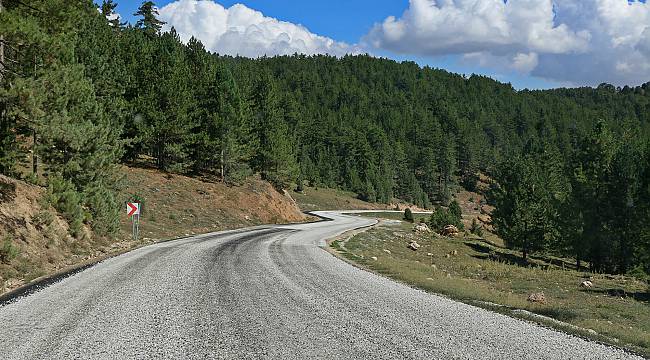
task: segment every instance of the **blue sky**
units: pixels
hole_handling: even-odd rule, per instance
[[[640,82],[650,81],[650,58],[644,58],[642,28],[646,24],[650,24],[650,7],[643,3],[635,4],[636,8],[628,8],[626,0],[619,0],[612,12],[626,17],[620,20],[629,26],[623,27],[611,21],[611,14],[602,13],[602,0],[594,0],[592,7],[581,2],[580,9],[558,6],[559,0],[538,0],[524,5],[525,15],[538,10],[540,21],[522,25],[514,19],[506,19],[505,26],[511,26],[513,34],[531,32],[549,34],[543,43],[517,39],[501,39],[498,34],[484,34],[468,31],[478,23],[495,23],[506,16],[505,6],[510,6],[509,13],[516,13],[516,3],[497,5],[489,0],[477,0],[492,7],[481,13],[457,3],[445,9],[435,9],[433,13],[418,14],[426,0],[380,0],[214,0],[227,9],[238,2],[268,17],[305,26],[311,33],[349,44],[359,44],[372,31],[375,24],[381,23],[390,16],[394,16],[399,24],[413,27],[417,22],[402,14],[410,7],[410,12],[419,16],[439,16],[439,28],[421,29],[430,37],[416,38],[407,34],[392,44],[389,40],[395,37],[388,28],[372,35],[381,40],[382,46],[371,49],[370,53],[399,60],[411,60],[421,64],[465,74],[477,73],[490,76],[500,81],[512,83],[516,88],[546,88],[564,85],[597,85],[600,80],[620,84],[634,82],[637,76]],[[621,47],[604,46],[593,42],[598,41],[615,43],[616,37],[630,39],[629,33],[615,34],[623,28],[633,31],[638,41],[625,48],[629,53],[621,52]],[[119,12],[126,21],[135,22],[133,14],[140,4],[140,0],[117,0]],[[609,20],[613,29],[600,29],[587,19],[601,16],[601,24]],[[444,23],[454,12],[462,14],[461,18],[468,24],[458,24],[458,17],[452,22]],[[155,3],[160,8],[174,1],[160,0]],[[552,28],[545,28],[544,17],[551,18]],[[648,78],[642,81],[645,74],[634,74],[635,71],[647,71]],[[199,19],[189,18],[189,23],[199,23]],[[650,45],[650,25],[646,41]],[[445,46],[448,39],[459,40]],[[183,30],[187,32],[199,31],[192,28]],[[647,60],[648,66],[638,65]],[[202,16],[195,13],[187,16]]]

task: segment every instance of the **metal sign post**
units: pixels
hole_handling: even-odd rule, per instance
[[[132,230],[133,238],[136,242],[139,237],[139,229],[140,207],[140,203],[127,203],[127,215],[131,218],[132,222]]]

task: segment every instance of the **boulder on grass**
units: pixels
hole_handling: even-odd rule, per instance
[[[545,295],[543,292],[538,292],[540,293],[536,293],[530,294],[526,300],[533,303],[546,304],[546,300]]]
[[[414,251],[417,251],[420,247],[420,246],[416,241],[412,241],[408,244],[408,248]]]
[[[454,237],[458,236],[459,232],[459,230],[456,226],[452,225],[448,225],[443,228],[442,235],[445,236]]]
[[[588,281],[583,281],[580,285],[580,287],[585,288],[591,288],[593,287],[593,283],[591,281],[587,280]]]
[[[414,231],[418,233],[422,233],[423,232],[428,233],[432,232],[426,223],[419,223],[414,226]]]

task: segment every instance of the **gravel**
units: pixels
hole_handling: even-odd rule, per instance
[[[113,258],[0,308],[0,359],[257,359],[262,358],[285,359],[325,358],[360,359],[631,359],[635,357],[620,350],[420,291],[356,268],[334,257],[319,247],[323,240],[353,228],[371,225],[374,220],[323,212],[335,221],[289,226],[258,227],[249,230],[217,233],[153,245]]]

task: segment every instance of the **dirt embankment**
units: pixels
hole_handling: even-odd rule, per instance
[[[44,200],[46,193],[44,188],[32,185],[0,175],[0,293],[19,286],[37,277],[54,272],[64,267],[84,261],[88,249],[98,247],[100,240],[94,239],[87,228],[83,229],[81,236],[77,239],[70,236],[67,222]]]
[[[70,236],[67,222],[45,201],[46,189],[0,175],[0,295],[39,277],[165,239],[268,223],[288,223],[308,220],[290,196],[278,192],[269,184],[255,177],[241,186],[231,187],[221,183],[205,182],[198,179],[177,175],[165,174],[155,170],[123,167],[124,185],[120,197],[123,202],[136,198],[141,199],[143,206],[140,227],[140,238],[138,242],[131,240],[131,222],[127,217],[125,208],[121,213],[121,229],[119,234],[112,238],[97,237],[86,227],[79,239]]]
[[[306,220],[306,217],[300,210],[291,197],[275,190],[270,184],[254,176],[240,186],[230,186],[217,182],[206,182],[185,176],[164,174],[155,170],[124,167],[125,178],[124,200],[133,199],[142,199],[143,208],[140,225],[141,236],[146,240],[153,240],[260,224],[300,222]],[[124,236],[131,233],[131,223],[124,214],[121,219]]]

